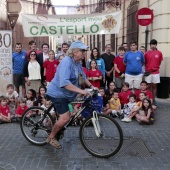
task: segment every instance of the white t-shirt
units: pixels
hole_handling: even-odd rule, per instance
[[[53,107],[50,111],[50,114],[53,114],[55,112]],[[49,108],[45,108],[47,107],[43,104],[44,105],[41,105],[42,108],[47,109]]]
[[[19,94],[18,96],[18,93],[15,91],[14,90],[12,94],[6,93],[6,97],[11,98],[16,97],[14,98],[18,98]]]
[[[44,62],[48,59],[49,59],[48,53],[46,56],[45,53],[43,53],[43,62]]]

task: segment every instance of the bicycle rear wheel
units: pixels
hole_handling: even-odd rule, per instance
[[[54,124],[54,120],[50,113],[45,113],[45,112],[44,108],[40,107],[33,106],[35,107],[31,107],[25,111],[21,119],[20,125],[21,129],[22,132],[25,138],[31,143],[35,145],[40,145],[38,146],[45,145],[46,143],[47,138],[51,131]]]
[[[93,126],[94,125],[92,122],[93,116],[88,117],[83,123],[80,128],[79,134],[81,142],[86,151],[90,153],[92,155],[97,157],[104,158],[110,157],[116,154],[120,149],[122,145],[123,141],[123,133],[121,128],[117,121],[112,118],[112,117],[105,115],[101,114],[97,114],[98,120],[99,128],[101,132],[100,133],[98,137]]]

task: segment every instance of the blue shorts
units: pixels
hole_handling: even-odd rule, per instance
[[[46,95],[48,99],[50,99],[52,102],[55,108],[55,109],[58,113],[59,114],[63,114],[69,111],[68,105],[69,101],[68,99],[64,98],[55,98],[48,95]]]

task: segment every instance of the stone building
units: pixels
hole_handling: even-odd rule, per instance
[[[139,26],[136,21],[135,18],[136,13],[140,8],[147,7],[153,10],[154,15],[154,19],[152,23],[148,27],[149,32],[147,45],[147,49],[149,49],[149,44],[150,40],[154,38],[158,40],[158,48],[162,51],[165,58],[161,68],[161,72],[162,76],[170,77],[170,69],[167,64],[170,63],[170,57],[167,49],[170,42],[170,20],[167,18],[170,14],[170,7],[169,9],[170,1],[168,0],[144,0],[146,1],[140,0],[108,0],[108,2],[103,0],[91,0],[83,1],[85,0],[80,1],[82,13],[87,14],[100,12],[104,13],[108,12],[112,12],[122,10],[122,21],[121,28],[119,34],[115,35],[114,34],[108,35],[91,35],[87,36],[87,42],[91,49],[96,46],[100,49],[102,53],[105,49],[105,45],[111,42],[114,52],[117,53],[117,49],[123,42],[127,42],[129,44],[132,40],[137,41],[139,46],[144,45],[145,47],[145,36],[146,26]]]
[[[106,44],[111,43],[112,45],[113,51],[116,55],[118,47],[124,42],[127,42],[129,46],[131,41],[137,41],[139,46],[139,47],[146,44],[146,48],[149,49],[149,43],[151,39],[155,39],[159,42],[157,46],[160,51],[162,51],[164,58],[164,60],[161,65],[161,77],[165,77],[170,78],[170,66],[169,68],[170,61],[170,57],[168,48],[170,43],[170,22],[169,18],[170,12],[170,0],[80,0],[80,6],[82,15],[83,14],[100,13],[104,13],[117,11],[122,10],[122,15],[121,28],[119,34],[101,35],[90,35],[86,36],[87,40],[87,43],[90,47],[90,49],[97,47],[100,49],[101,53],[104,52]],[[152,23],[148,27],[144,26],[139,26],[135,19],[136,13],[139,9],[145,7],[150,8],[154,14],[154,19]],[[147,41],[145,44],[146,36],[147,31],[148,32]]]
[[[24,50],[28,50],[28,42],[31,40],[35,40],[38,48],[41,48],[42,43],[46,42],[47,43],[51,44],[53,42],[49,41],[52,40],[48,37],[28,37],[24,37],[23,31],[22,18],[22,14],[54,14],[55,16],[55,10],[53,6],[52,5],[50,0],[7,0],[10,1],[14,1],[12,2],[19,1],[21,5],[21,12],[19,13],[19,17],[15,26],[13,30],[12,29],[13,37],[13,49],[16,42],[20,42],[23,44],[23,48]],[[0,0],[0,9],[1,13],[0,20],[0,30],[9,30],[11,29],[8,18],[7,11],[7,1],[5,0]]]

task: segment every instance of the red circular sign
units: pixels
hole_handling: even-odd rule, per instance
[[[153,21],[154,15],[152,11],[153,10],[151,10],[148,8],[142,8],[138,10],[136,14],[136,20],[139,25],[143,26],[147,26],[148,25]]]

